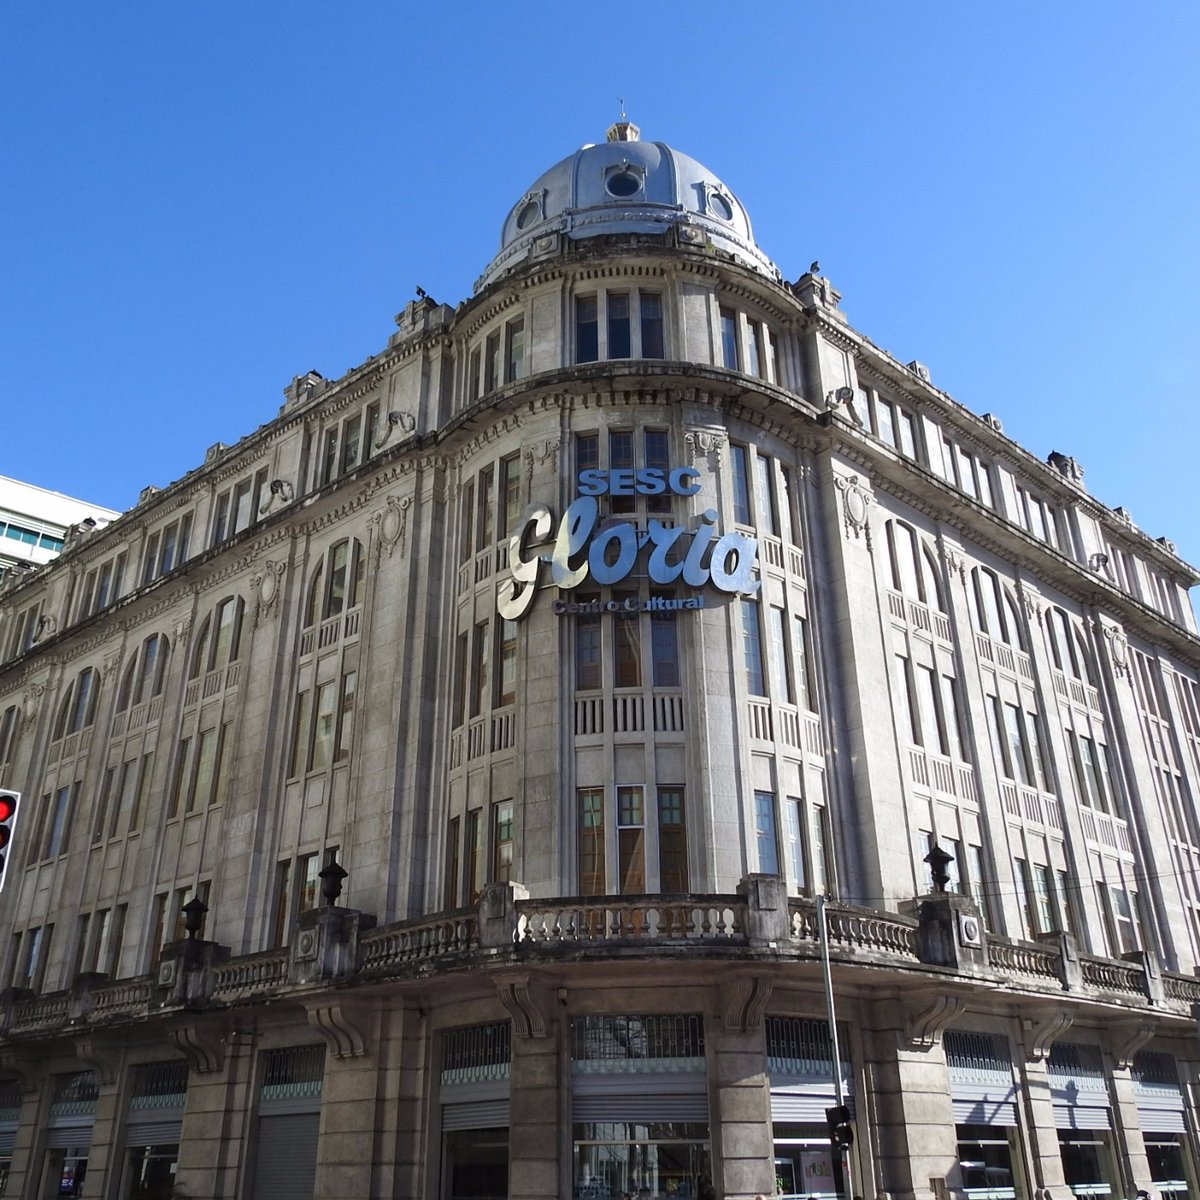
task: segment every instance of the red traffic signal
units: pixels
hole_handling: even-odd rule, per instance
[[[6,874],[10,847],[19,807],[20,793],[0,789],[0,888],[2,888]]]

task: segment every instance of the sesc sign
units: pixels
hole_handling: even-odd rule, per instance
[[[645,572],[656,586],[670,586],[679,582],[696,589],[709,585],[723,592],[753,595],[761,584],[753,578],[758,540],[737,532],[716,535],[717,512],[705,509],[694,531],[649,519],[644,530],[632,522],[601,518],[597,495],[695,495],[700,489],[698,470],[679,466],[672,469],[584,470],[578,474],[578,497],[567,507],[556,527],[551,509],[543,504],[532,504],[521,516],[509,545],[509,576],[498,588],[497,608],[502,617],[514,621],[528,612],[537,588],[552,585],[567,591],[589,582],[605,587],[628,578],[641,556],[646,560]],[[696,601],[679,607],[701,607],[702,599]],[[556,611],[570,611],[569,605],[556,605]]]

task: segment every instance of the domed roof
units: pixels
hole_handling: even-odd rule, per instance
[[[514,205],[503,225],[499,252],[476,284],[477,292],[526,260],[550,248],[544,238],[559,231],[573,240],[621,233],[660,234],[675,225],[684,244],[713,245],[775,280],[781,278],[778,268],[756,247],[747,211],[731,190],[712,172],[692,158],[660,142],[639,142],[637,127],[623,120],[610,128],[605,144],[585,146],[546,171]]]

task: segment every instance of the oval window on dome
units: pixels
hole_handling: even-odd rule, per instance
[[[619,170],[609,175],[606,181],[607,191],[612,195],[619,198],[626,198],[634,195],[642,188],[642,181],[640,175],[630,170]]]
[[[523,230],[535,222],[540,217],[540,204],[535,200],[529,200],[519,210],[516,220],[517,228]]]
[[[713,190],[709,195],[710,207],[715,215],[724,221],[731,221],[734,215],[732,205],[726,195]]]

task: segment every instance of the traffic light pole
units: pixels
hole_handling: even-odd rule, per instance
[[[823,972],[828,1023],[831,1043],[832,1071],[836,1103],[839,1108],[844,1106],[845,1097],[843,1084],[830,959],[826,906],[827,897],[821,894],[816,899],[821,960]],[[852,1200],[853,1190],[849,1147],[834,1143],[831,1137],[831,1149],[836,1149],[841,1163],[845,1200]]]

